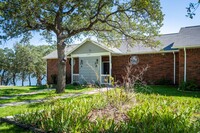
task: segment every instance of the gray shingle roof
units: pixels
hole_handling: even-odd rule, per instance
[[[45,59],[57,59],[58,58],[57,51],[57,50],[54,51],[42,58]],[[66,55],[73,49],[79,45],[80,44],[75,44],[73,45],[67,45],[65,49]]]
[[[190,47],[200,47],[200,26],[192,26],[190,27],[185,27],[180,29],[179,33],[165,34],[155,37],[155,40],[159,40],[161,44],[157,47],[156,48],[150,47],[145,47],[145,45],[141,44],[134,44],[133,46],[129,44],[126,42],[122,42],[122,44],[117,48],[111,48],[103,44],[97,43],[93,41],[90,42],[92,42],[102,46],[109,51],[115,54],[131,54],[146,53],[150,53],[162,51],[170,51],[177,50],[177,48]],[[68,45],[66,48],[66,55],[70,54],[70,52],[80,45],[81,45],[84,43],[80,44]],[[47,59],[56,59],[57,57],[57,50],[42,58]]]
[[[155,47],[147,47],[146,45],[142,44],[135,44],[132,46],[130,46],[130,45],[126,43],[122,43],[122,44],[119,48],[120,51],[122,51],[122,53],[145,53],[162,51],[171,50],[177,50],[172,48],[175,41],[177,37],[177,33],[172,33],[174,34],[167,34],[161,35],[157,37],[155,37],[155,40],[159,40],[161,44],[157,47],[153,48]]]
[[[185,27],[181,28],[179,32],[176,40],[174,46],[174,48],[192,47],[200,47],[200,26],[193,26],[189,27]]]

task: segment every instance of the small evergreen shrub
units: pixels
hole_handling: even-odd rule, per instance
[[[53,83],[53,84],[57,84],[57,74],[52,74],[51,76]]]
[[[179,90],[188,91],[196,91],[200,90],[200,88],[198,88],[198,86],[194,80],[190,80],[190,81],[183,82],[185,81],[181,82],[181,84],[179,86]]]
[[[73,86],[78,86],[81,85],[77,82],[73,82]]]
[[[157,86],[158,85],[172,85],[173,83],[170,79],[164,78],[162,78],[156,81]]]

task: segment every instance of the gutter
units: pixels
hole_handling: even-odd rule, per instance
[[[177,49],[186,48],[200,48],[200,44],[196,45],[191,46],[193,45],[189,46],[177,46],[171,48],[179,48]]]
[[[184,46],[184,82],[186,82],[186,75],[187,77],[186,73],[187,61],[186,59],[187,57],[186,53],[187,54],[186,52],[186,48]]]
[[[142,54],[157,54],[168,53],[179,52],[179,50],[170,50],[168,51],[161,51],[147,52],[136,52],[122,53],[112,53],[115,55],[132,55],[139,54],[137,55]]]

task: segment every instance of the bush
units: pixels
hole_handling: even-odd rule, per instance
[[[192,81],[183,82],[185,81],[181,82],[181,84],[179,86],[179,90],[188,91],[196,91],[200,90],[198,87],[198,86],[195,81],[191,80]]]
[[[127,93],[122,89],[116,89],[104,93],[92,96],[87,96],[71,99],[64,102],[58,100],[52,101],[45,105],[42,111],[37,110],[32,112],[28,114],[18,115],[14,117],[17,121],[22,123],[31,125],[37,127],[41,129],[45,132],[85,132],[83,133],[92,132],[96,132],[109,133],[113,132],[124,133],[141,133],[158,132],[167,133],[171,132],[176,133],[186,133],[190,132],[194,133],[200,131],[199,106],[199,100],[191,99],[179,99],[171,97],[161,96],[153,94],[149,95],[141,94],[131,95],[131,93]],[[131,101],[133,95],[134,97],[134,102]]]
[[[81,85],[77,82],[73,82],[73,86],[78,86]]]
[[[172,85],[173,82],[169,79],[165,78],[162,78],[156,81],[157,86],[158,85]]]
[[[57,84],[57,74],[52,74],[51,76],[53,83],[53,84]]]

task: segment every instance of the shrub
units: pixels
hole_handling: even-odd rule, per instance
[[[130,92],[135,91],[133,90],[138,88],[138,87],[146,85],[146,83],[143,78],[145,73],[148,69],[149,67],[148,65],[140,67],[136,67],[134,66],[129,62],[124,69],[124,75],[122,75],[123,82],[122,84],[126,92]]]
[[[78,86],[81,85],[77,82],[73,82],[73,86]]]
[[[172,85],[173,82],[169,79],[167,78],[162,78],[158,80],[155,82],[157,85]]]
[[[179,90],[188,91],[196,91],[200,90],[198,87],[198,86],[195,81],[191,80],[189,81],[183,82],[185,81],[181,82],[181,84],[179,86]]]
[[[51,76],[53,83],[53,84],[57,84],[57,74],[52,74]]]

